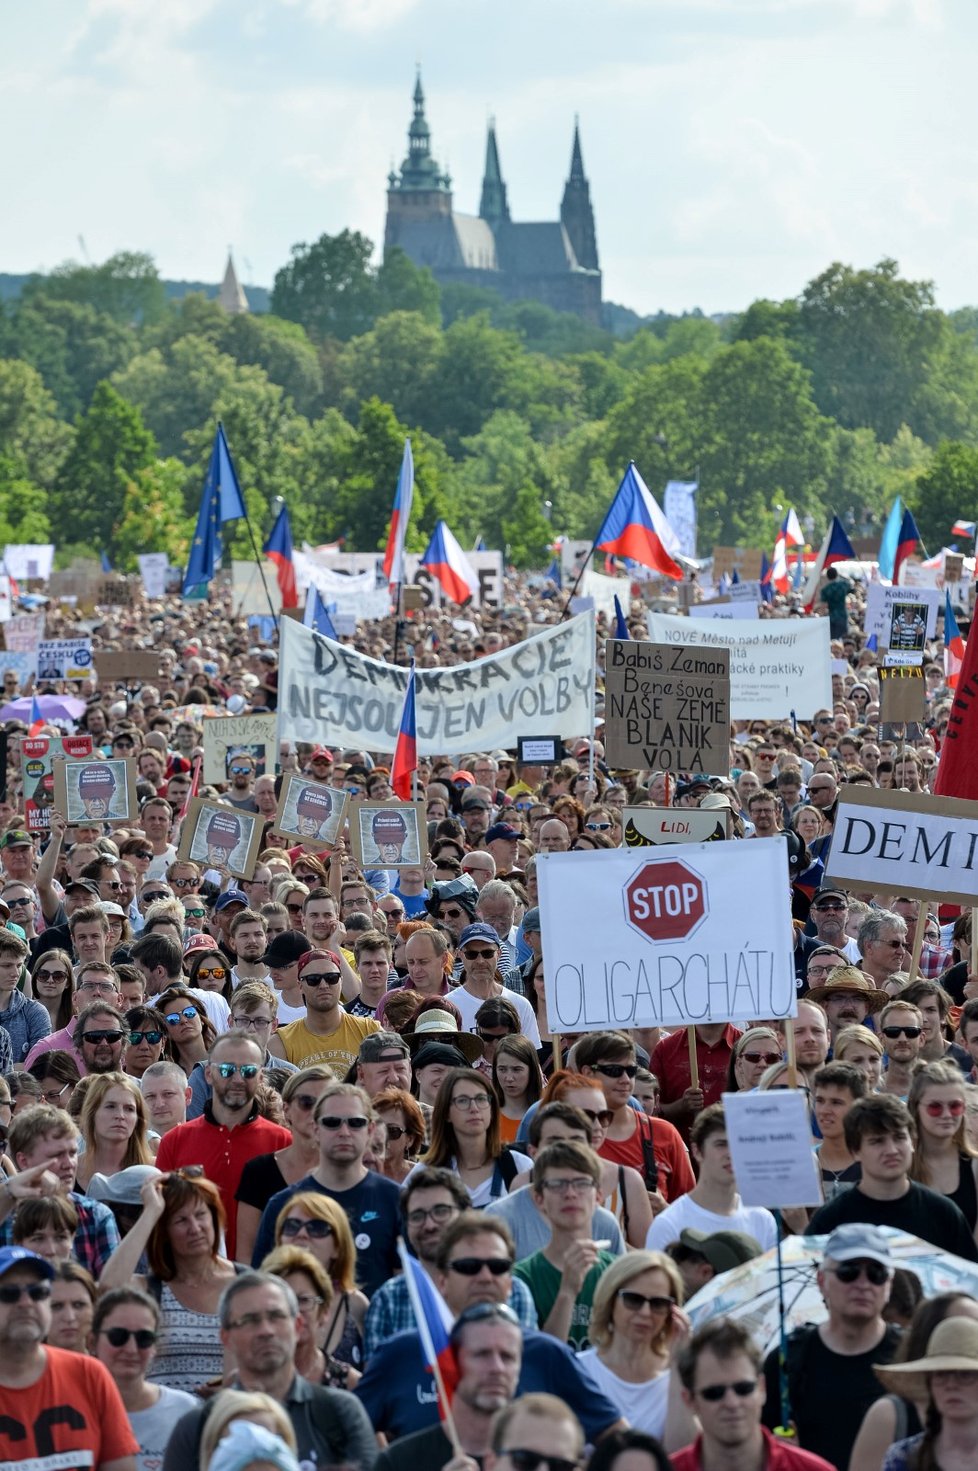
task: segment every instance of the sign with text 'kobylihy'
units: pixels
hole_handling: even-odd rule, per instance
[[[846,887],[924,899],[941,898],[945,903],[978,906],[978,802],[935,796],[922,792],[890,791],[847,785],[841,788],[828,865],[828,877]]]
[[[452,667],[416,670],[417,749],[419,754],[454,754],[512,746],[517,736],[586,735],[593,729],[594,662],[594,615],[584,615],[540,631],[521,643],[481,659]],[[279,739],[385,752],[394,752],[403,708],[408,671],[361,654],[289,619],[280,626]]]
[[[621,850],[537,855],[548,1024],[553,1033],[750,1020],[792,1016],[797,1012],[785,839],[774,838],[736,844],[706,843],[642,853]]]
[[[726,649],[698,650],[633,640],[610,639],[605,642],[605,755],[611,767],[706,772],[726,770],[730,720],[730,652]]]
[[[809,718],[821,706],[832,706],[831,661],[828,618],[807,618],[697,622],[686,618],[648,612],[647,619],[649,637],[655,642],[695,648],[726,648],[730,649],[731,720],[786,718],[795,710],[799,719]]]

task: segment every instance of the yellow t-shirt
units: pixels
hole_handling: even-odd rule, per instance
[[[382,1030],[381,1025],[372,1018],[354,1017],[341,1010],[339,1026],[327,1036],[319,1036],[310,1031],[304,1020],[296,1020],[279,1029],[276,1034],[282,1045],[288,1061],[300,1067],[322,1064],[329,1065],[340,1080],[356,1061],[362,1039],[372,1032]]]

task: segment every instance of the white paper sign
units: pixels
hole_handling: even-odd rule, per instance
[[[269,601],[276,615],[281,611],[281,594],[273,565],[269,562],[264,569],[264,580],[255,562],[234,560],[232,564],[232,585],[234,605],[238,615],[271,616]]]
[[[728,621],[758,619],[758,609],[754,606],[734,603],[726,601],[712,601],[704,603],[690,605],[688,612],[690,618],[701,620],[710,620],[714,619]]]
[[[419,754],[454,754],[513,745],[517,735],[587,735],[593,728],[594,664],[594,615],[586,615],[540,631],[521,643],[471,663],[436,669],[418,669],[416,685],[417,746]],[[403,708],[408,670],[367,657],[290,619],[281,620],[278,739],[394,752]]]
[[[167,552],[140,554],[137,558],[144,586],[144,592],[147,599],[157,599],[165,596],[169,562]]]
[[[10,620],[13,611],[12,590],[9,576],[0,573],[0,623],[6,623]]]
[[[928,639],[935,637],[937,616],[944,605],[944,593],[933,587],[885,586],[878,582],[869,582],[866,588],[865,630],[867,637],[875,634],[881,647],[888,646],[894,605],[907,604],[919,604],[923,614],[926,610],[926,635]]]
[[[74,640],[41,640],[37,649],[37,676],[39,681],[88,679],[94,675],[91,638]]]
[[[752,605],[756,607],[762,600],[760,581],[742,581],[730,585],[728,589],[728,595],[732,603]]]
[[[820,1206],[823,1200],[819,1172],[812,1143],[811,1123],[805,1094],[797,1089],[726,1093],[722,1097],[728,1140],[737,1190],[743,1206],[776,1209]]]
[[[978,803],[905,791],[882,791],[866,787],[845,785],[841,789],[828,862],[828,875],[837,882],[851,888],[919,898],[939,898],[948,903],[970,907],[978,904]]]
[[[700,624],[687,618],[651,612],[646,614],[650,640],[682,646],[727,647],[731,649],[731,719],[785,719],[794,710],[800,719],[806,719],[822,706],[832,707],[831,662],[828,618],[817,618],[721,621],[716,619]]]
[[[3,562],[6,572],[18,582],[25,582],[31,580],[47,580],[50,576],[53,563],[55,549],[54,544],[6,544],[4,551]]]
[[[796,1003],[786,845],[784,838],[755,841],[689,844],[681,849],[622,850],[537,855],[537,865],[548,1019],[552,1033],[751,1020],[795,1015]]]

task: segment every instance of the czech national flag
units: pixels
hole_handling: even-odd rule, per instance
[[[906,509],[903,516],[893,565],[892,584],[897,585],[900,579],[900,571],[903,564],[921,544],[921,539],[911,511]]]
[[[964,537],[974,538],[978,529],[978,522],[957,519],[951,528],[952,534]]]
[[[944,655],[945,681],[949,688],[953,689],[957,688],[965,651],[965,642],[960,633],[951,604],[949,592],[946,591],[946,598],[944,616]]]
[[[391,770],[391,786],[396,796],[406,801],[411,799],[413,776],[417,769],[416,704],[415,698],[416,684],[415,667],[412,663],[407,685],[402,713]]]
[[[406,438],[392,512],[384,558],[383,571],[390,587],[406,582],[404,559],[406,537],[413,502],[414,480],[413,458],[410,439]]]
[[[788,593],[790,582],[787,561],[787,549],[792,546],[804,546],[804,541],[795,509],[790,508],[780,527],[774,550],[771,574],[771,582],[778,592],[784,594]]]
[[[811,612],[823,571],[830,566],[841,561],[856,560],[854,550],[842,524],[838,517],[834,515],[815,561],[803,594],[806,612]]]
[[[772,585],[772,566],[767,557],[766,553],[762,552],[760,574],[759,578],[762,600],[769,604],[773,602],[774,593]]]
[[[263,550],[276,566],[276,576],[282,599],[282,609],[298,608],[298,598],[293,560],[293,543],[291,529],[286,505],[284,502]]]
[[[336,610],[336,604],[325,604],[315,584],[311,582],[308,588],[303,622],[305,627],[311,627],[317,632],[338,642],[338,636],[332,621],[331,612]]]
[[[596,538],[595,547],[616,556],[627,557],[667,577],[682,581],[683,569],[673,558],[682,550],[679,538],[672,529],[634,464],[630,462]]]
[[[615,620],[615,627],[614,638],[618,640],[626,640],[630,639],[627,623],[624,615],[619,597],[615,593],[614,598]]]
[[[40,708],[36,694],[32,694],[31,705],[31,722],[28,733],[30,737],[36,737],[43,728],[46,722]]]
[[[409,1254],[403,1240],[398,1240],[398,1252],[410,1301],[417,1323],[427,1367],[435,1375],[440,1418],[444,1420],[449,1412],[459,1373],[450,1340],[452,1318],[449,1308],[419,1261]]]
[[[477,577],[463,550],[444,520],[439,520],[436,524],[429,543],[419,563],[432,573],[439,583],[446,597],[458,604],[463,604],[476,594],[478,587]]]

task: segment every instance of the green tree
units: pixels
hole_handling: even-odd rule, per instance
[[[45,543],[51,539],[51,523],[47,511],[47,492],[19,474],[20,466],[13,458],[0,454],[0,546],[9,543]]]
[[[493,328],[484,313],[474,317],[457,319],[444,333],[443,350],[437,372],[434,376],[426,427],[443,439],[452,453],[457,453],[462,439],[476,433],[497,408],[510,406],[525,382],[522,348],[516,335]]]
[[[185,563],[195,521],[185,511],[185,486],[188,469],[178,460],[172,457],[143,467],[125,485],[119,519],[113,528],[111,544],[113,564],[123,571],[136,571],[138,554],[165,551],[174,565]]]
[[[911,502],[918,529],[929,551],[933,552],[948,541],[952,524],[959,517],[971,520],[978,520],[978,448],[956,442],[948,441],[939,445],[928,468],[918,477]]]
[[[508,559],[519,568],[540,568],[548,561],[547,550],[553,538],[551,525],[544,515],[538,493],[533,486],[526,486],[517,492],[510,514],[504,517],[502,522],[503,544],[507,551]]]
[[[163,454],[193,458],[194,450],[188,448],[188,437],[217,417],[215,406],[223,394],[228,392],[240,374],[257,372],[264,376],[260,369],[243,368],[205,337],[186,336],[177,340],[167,352],[154,347],[139,355],[112,378],[113,385],[126,400],[137,406],[146,424],[156,436]]]
[[[53,485],[74,438],[74,429],[58,419],[53,396],[45,387],[39,373],[26,363],[0,358],[0,453],[7,465],[7,474],[14,480],[22,480],[45,491]]]
[[[416,265],[400,247],[394,246],[387,251],[377,274],[377,313],[380,318],[391,312],[414,312],[433,325],[441,325],[440,288],[430,270]]]
[[[313,414],[321,408],[323,395],[323,373],[319,358],[303,327],[293,322],[269,315],[240,314],[225,317],[225,329],[220,342],[221,349],[239,364],[249,364],[262,368],[272,383],[281,387],[299,412],[305,415]]]
[[[20,302],[11,320],[8,340],[11,354],[35,366],[56,399],[62,416],[69,420],[88,407],[97,384],[125,364],[137,350],[133,329],[87,303],[62,299],[37,292]]]
[[[87,544],[95,553],[110,546],[113,529],[121,516],[127,485],[141,471],[155,463],[157,448],[153,434],[145,427],[138,409],[124,399],[108,382],[97,387],[89,410],[77,420],[75,441],[65,461],[51,497],[52,517],[57,528],[70,528],[71,542]]]
[[[402,421],[432,423],[432,397],[442,356],[442,332],[416,312],[395,311],[381,318],[371,330],[353,339],[343,347],[336,365],[336,378],[342,385],[341,404],[351,417],[356,417],[363,400],[375,397],[391,405],[396,416]]]
[[[369,329],[375,317],[378,299],[377,283],[369,268],[373,243],[361,233],[346,230],[335,236],[323,235],[312,245],[300,244],[292,247],[291,260],[276,273],[271,300],[274,315],[301,324],[313,338],[335,337],[345,341]]]
[[[34,277],[24,288],[25,300],[39,294],[89,305],[122,323],[151,322],[161,317],[165,309],[165,293],[154,262],[149,255],[138,252],[119,252],[98,266],[82,266],[75,262],[64,263],[46,277]]]
[[[401,464],[405,437],[410,433],[415,475],[414,497],[406,541],[409,549],[421,551],[437,517],[447,515],[451,497],[449,487],[451,468],[443,447],[419,430],[410,430],[398,420],[390,406],[374,398],[363,402],[355,437],[346,443],[346,463],[341,467],[326,534],[332,537],[343,535],[350,550],[373,551],[385,545],[394,493]]]

